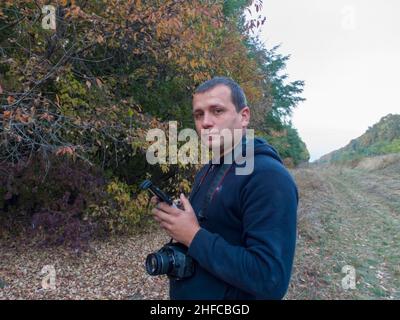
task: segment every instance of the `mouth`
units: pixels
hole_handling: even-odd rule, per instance
[[[206,143],[209,144],[214,143],[212,142],[216,143],[220,141],[221,136],[219,132],[215,132],[216,131],[212,132],[203,132],[203,134],[201,136],[201,140]]]

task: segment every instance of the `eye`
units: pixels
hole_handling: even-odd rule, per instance
[[[198,113],[194,115],[195,119],[198,120],[202,118],[203,116],[203,114]]]
[[[214,113],[216,114],[220,114],[223,113],[223,109],[215,109]]]

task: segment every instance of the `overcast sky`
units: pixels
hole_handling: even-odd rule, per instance
[[[260,35],[267,48],[282,43],[279,53],[292,55],[286,68],[291,80],[305,80],[304,96],[307,100],[299,105],[292,116],[293,123],[310,152],[312,161],[329,152],[344,146],[352,139],[358,137],[382,117],[390,113],[400,113],[400,0],[355,0],[351,1],[337,0],[264,0],[263,13],[267,18]]]

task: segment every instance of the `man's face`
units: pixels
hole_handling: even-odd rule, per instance
[[[193,113],[197,132],[201,137],[203,144],[214,150],[218,149],[222,152],[224,152],[224,141],[226,149],[233,145],[233,143],[238,142],[237,138],[241,138],[243,133],[243,129],[247,127],[250,117],[250,111],[248,107],[244,108],[238,113],[231,99],[231,93],[230,88],[224,85],[219,85],[203,93],[198,93],[193,96]],[[231,133],[236,135],[234,142],[222,138],[219,135],[223,129],[228,129]],[[241,129],[235,131],[233,129]]]

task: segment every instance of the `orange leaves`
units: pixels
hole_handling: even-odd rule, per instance
[[[223,22],[219,20],[215,20],[212,22],[212,26],[217,29],[218,28],[222,28],[223,26]]]
[[[158,39],[163,38],[174,36],[178,38],[179,38],[180,34],[181,33],[183,24],[180,16],[179,16],[167,19],[161,19],[161,21],[157,22],[156,31],[156,36]]]
[[[8,111],[3,111],[3,120],[9,120],[11,118],[12,114],[12,112],[7,110]]]
[[[162,23],[162,26],[167,29],[165,36],[176,41],[169,41],[170,45],[167,52],[167,59],[178,65],[180,70],[190,74],[196,71],[201,71],[211,70],[216,61],[210,61],[209,57],[211,49],[218,38],[219,28],[223,24],[219,17],[220,6],[213,4],[206,4],[201,1],[194,1],[190,2],[185,2],[180,4],[179,8],[176,8],[176,15],[173,17],[169,17],[166,21]]]
[[[31,107],[29,113],[25,110],[18,108],[14,110],[7,110],[3,111],[2,116],[2,120],[5,121],[12,121],[26,124],[30,123],[34,121],[35,115],[36,110],[35,107]],[[49,122],[53,121],[55,117],[47,112],[44,113],[38,116],[37,119],[41,120],[45,120]]]
[[[60,107],[60,99],[58,95],[56,93],[56,103],[57,107]]]
[[[75,2],[77,1],[73,0],[59,0],[60,5],[65,6],[69,3],[72,5],[75,5]]]
[[[136,10],[141,10],[142,8],[142,1],[140,0],[134,0],[133,3],[134,1],[134,6]]]
[[[220,5],[205,3],[199,0],[189,1],[166,0],[159,2],[156,6],[147,4],[143,1],[141,4],[143,10],[139,12],[131,9],[125,19],[132,22],[141,23],[131,31],[130,38],[134,40],[135,46],[131,49],[134,54],[152,55],[159,63],[168,63],[176,64],[180,67],[180,71],[190,71],[196,69],[201,66],[208,67],[207,59],[200,60],[203,53],[207,53],[211,47],[210,43],[214,41],[214,31],[222,26],[222,13]],[[135,1],[134,5],[139,5]]]
[[[198,0],[189,1],[177,0],[166,0],[150,3],[142,0],[120,1],[115,0],[106,2],[104,9],[96,24],[96,30],[91,33],[86,33],[85,37],[90,41],[99,45],[104,45],[106,34],[117,35],[106,42],[113,47],[120,47],[122,42],[118,39],[124,39],[124,44],[131,54],[143,57],[150,56],[159,65],[170,65],[177,66],[177,73],[185,73],[189,76],[195,72],[202,71],[208,73],[212,71],[217,61],[211,61],[210,57],[214,56],[211,51],[218,47],[214,44],[219,41],[224,22],[222,9],[222,5]],[[96,83],[100,88],[103,84],[96,79],[92,84]],[[144,78],[152,78],[151,74],[146,74]],[[86,83],[87,88],[91,85]]]
[[[66,13],[64,17],[65,18],[66,18],[70,16],[74,18],[86,18],[87,16],[85,12],[81,10],[81,8],[80,7],[75,5],[70,5],[72,6],[66,9]]]
[[[12,96],[8,96],[7,99],[8,104],[10,105],[14,103],[15,102],[15,98]]]
[[[190,60],[189,65],[190,63],[190,66],[194,69],[199,65],[197,61],[195,60]]]
[[[50,122],[54,120],[54,116],[51,115],[47,113],[42,114],[39,118],[39,119],[43,120],[46,120]]]
[[[200,83],[209,79],[210,78],[210,74],[206,72],[198,72],[193,74],[193,79],[195,83]]]
[[[65,146],[63,147],[59,147],[55,153],[57,156],[70,155],[74,155],[75,153],[75,147],[69,146]]]
[[[174,17],[164,21],[165,26],[169,29],[171,30],[175,30],[175,32],[179,32],[182,27],[181,17]]]
[[[97,35],[97,39],[96,37],[97,43],[101,44],[104,43],[104,39],[102,35]]]
[[[97,85],[101,88],[102,86],[102,81],[98,78],[95,79]]]
[[[18,113],[15,115],[15,119],[17,122],[26,123],[30,122],[31,118],[29,115],[20,113]]]
[[[16,122],[27,123],[31,122],[33,120],[32,119],[31,115],[26,113],[19,108],[15,109],[17,110],[7,110],[3,111],[3,121],[8,121],[12,120]]]

